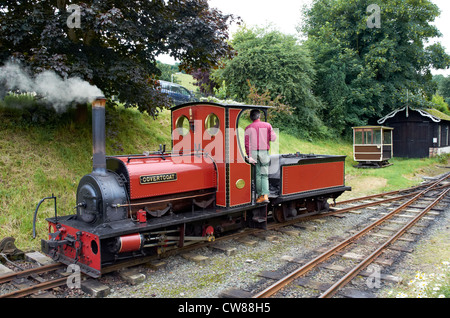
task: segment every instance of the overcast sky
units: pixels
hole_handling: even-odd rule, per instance
[[[284,33],[289,34],[298,35],[296,28],[301,22],[301,11],[304,5],[309,5],[312,0],[218,0],[209,0],[210,7],[217,8],[225,14],[233,14],[241,17],[244,23],[249,26],[264,26],[268,24],[272,24],[274,28]],[[441,11],[440,17],[436,19],[435,23],[443,36],[437,40],[445,47],[448,54],[450,54],[450,0],[431,0],[438,5]],[[432,72],[438,74],[450,75],[450,70]],[[231,26],[231,34],[237,30],[237,25]],[[160,59],[166,63],[173,63],[172,59]]]

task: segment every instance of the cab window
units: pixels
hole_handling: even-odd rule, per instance
[[[178,118],[176,121],[176,129],[179,135],[184,136],[188,134],[190,128],[189,119],[185,116],[183,115],[179,117]]]
[[[220,126],[220,121],[218,117],[218,116],[213,113],[212,113],[208,115],[205,121],[205,129],[208,133],[210,136],[214,136],[219,132]]]

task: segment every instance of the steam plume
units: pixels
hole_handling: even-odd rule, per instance
[[[32,76],[18,64],[11,62],[7,62],[4,66],[0,67],[0,85],[9,90],[14,91],[18,90],[22,92],[35,93],[43,97],[48,103],[52,105],[57,112],[63,112],[73,103],[85,103],[93,101],[98,96],[104,95],[100,89],[79,78],[75,77],[64,79],[52,71],[45,71],[34,76]]]

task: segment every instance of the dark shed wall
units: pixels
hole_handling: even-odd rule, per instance
[[[394,128],[393,137],[394,157],[421,158],[429,156],[429,148],[436,146],[438,146],[433,144],[433,138],[438,138],[438,123],[435,123],[430,119],[421,115],[415,111],[409,110],[408,118],[405,111],[397,113],[394,117],[386,120],[386,125]]]
[[[449,123],[447,122],[440,124],[440,141],[439,139],[440,145],[438,146],[442,147],[446,147],[449,146],[450,142],[450,130]]]

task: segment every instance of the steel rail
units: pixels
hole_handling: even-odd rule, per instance
[[[360,209],[367,207],[404,199],[408,198],[418,193],[418,191],[403,195],[354,206],[348,208],[340,209],[329,212],[312,212],[298,216],[296,218],[280,223],[267,224],[267,230],[276,230],[281,227],[292,225],[297,223],[334,215]],[[239,238],[239,237],[257,234],[265,231],[265,229],[247,229],[243,232],[231,234],[216,238],[215,242],[196,243],[195,245],[189,245],[181,247],[172,247],[165,249],[164,254],[166,256],[175,255],[179,253],[189,251],[193,249],[209,246],[215,244],[220,241]],[[150,261],[159,258],[159,255],[152,255],[154,256],[149,256],[139,259],[135,259],[118,263],[113,265],[109,265],[102,270],[102,275],[119,269],[124,267],[133,266],[149,262]],[[393,191],[374,196],[384,196],[392,194],[396,194],[397,191]],[[356,198],[354,201],[358,201],[366,199],[373,196]],[[424,187],[425,185],[411,188],[412,191],[420,187]],[[400,190],[400,192],[408,191],[408,189]]]
[[[330,216],[334,215],[364,208],[394,201],[398,201],[418,194],[422,191],[416,191],[404,195],[376,201],[363,204],[350,207],[329,212],[323,213],[319,213],[318,216]],[[436,184],[433,188],[433,190],[439,190],[448,187],[448,185],[445,185],[437,187]],[[443,178],[444,180],[449,177],[450,177],[450,174]],[[367,198],[365,198],[361,198],[357,200],[363,200]]]
[[[427,187],[432,182],[427,182],[427,183],[416,186],[410,188],[397,190],[367,196],[363,197],[355,198],[336,202],[336,204],[333,204],[333,206],[346,204],[354,202],[359,201],[377,198],[390,195],[395,195],[404,192],[412,191],[417,190],[421,188]]]
[[[430,204],[420,213],[414,218],[405,225],[398,231],[389,239],[376,250],[356,266],[337,282],[331,286],[328,290],[321,294],[319,298],[328,298],[332,297],[335,293],[349,282],[365,268],[377,258],[388,246],[394,242],[416,223],[437,204],[441,201],[450,190],[450,189],[447,189],[437,198]]]
[[[62,267],[62,263],[55,263],[53,264],[47,265],[34,268],[18,272],[16,272],[0,277],[0,284],[3,284],[13,280],[13,279],[35,275],[51,271],[58,269]]]
[[[356,240],[395,215],[416,201],[422,196],[450,176],[448,173],[444,177],[433,183],[424,190],[420,192],[412,198],[388,214],[364,228],[364,229],[345,240],[336,245],[299,268],[273,284],[264,290],[252,297],[253,298],[266,298],[271,296],[290,283],[299,277],[303,275],[336,253],[352,243]]]
[[[267,224],[267,230],[276,230],[281,227],[292,225],[297,223],[334,215],[360,209],[367,207],[389,202],[401,200],[415,195],[417,192],[412,193],[396,197],[359,205],[324,213],[318,212],[312,212],[301,215],[291,220],[280,223]],[[194,245],[189,245],[181,247],[170,247],[165,249],[164,254],[165,256],[175,255],[179,253],[189,251],[193,249],[209,246],[215,244],[220,241],[239,238],[243,236],[254,235],[265,231],[265,229],[247,229],[243,232],[235,233],[216,238],[214,242],[209,242],[197,243]],[[105,274],[114,271],[124,267],[133,266],[149,262],[150,261],[159,258],[159,255],[152,255],[140,259],[136,259],[125,261],[112,265],[110,265],[102,269],[102,274]]]
[[[0,298],[17,298],[26,296],[35,293],[40,290],[48,289],[60,286],[65,284],[67,280],[67,276],[62,278],[56,279],[44,282],[39,283],[35,285],[9,293],[0,295]],[[64,264],[58,263],[47,265],[34,268],[18,272],[16,272],[0,277],[0,284],[4,284],[9,282],[17,278],[31,277],[32,279],[36,275],[44,273],[49,272],[62,268]]]
[[[41,290],[44,290],[61,286],[66,284],[67,282],[67,277],[61,277],[63,278],[59,278],[41,283],[31,286],[27,288],[18,290],[7,294],[0,295],[0,298],[17,298],[24,297],[31,294],[35,293]]]
[[[350,211],[362,209],[367,207],[379,205],[383,203],[389,203],[387,202],[397,201],[408,198],[417,194],[419,192],[414,192],[408,194],[376,201],[353,206],[347,208],[339,209],[328,212],[312,212],[300,215],[290,220],[284,222],[272,224],[268,226],[268,229],[275,229],[279,227],[287,226],[292,225],[297,223],[311,220],[328,216],[339,215],[337,214],[345,213]],[[361,198],[358,200],[362,200],[366,198]]]

